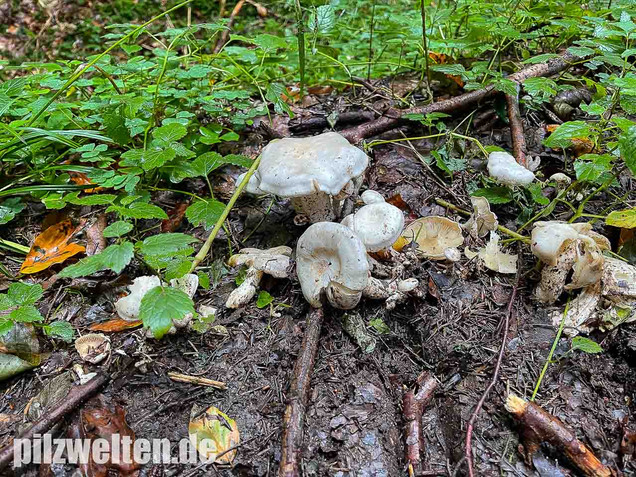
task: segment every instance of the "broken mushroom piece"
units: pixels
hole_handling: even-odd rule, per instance
[[[368,157],[363,151],[353,146],[342,136],[332,131],[316,136],[304,138],[287,138],[271,141],[262,151],[260,164],[246,187],[247,192],[256,194],[269,193],[282,197],[291,198],[292,205],[298,214],[305,216],[309,222],[332,221],[340,217],[344,199],[356,193],[360,185],[362,175],[368,165]],[[239,176],[236,183],[240,183],[243,176]]]
[[[196,293],[199,283],[199,277],[195,274],[187,274],[182,277],[170,280],[170,286],[182,291],[192,299]],[[182,319],[172,319],[173,325],[176,329],[186,328],[191,324],[193,316],[192,313],[187,313]]]
[[[462,226],[474,237],[485,237],[489,232],[497,230],[498,222],[497,217],[490,209],[490,205],[487,199],[483,197],[479,197],[471,196],[470,199],[473,206],[473,213],[467,222]]]
[[[388,310],[393,310],[397,304],[405,301],[409,293],[415,290],[419,283],[417,279],[413,278],[402,280],[381,280],[370,276],[368,284],[365,288],[362,293],[366,298],[382,300],[385,300],[385,308]]]
[[[512,186],[526,186],[533,182],[535,178],[535,174],[518,163],[512,155],[506,152],[496,151],[489,154],[487,166],[489,174],[494,180],[502,184]]]
[[[428,216],[416,220],[407,226],[401,236],[409,243],[416,242],[415,252],[422,257],[437,260],[447,260],[449,255],[453,258],[457,255],[455,252],[448,252],[449,249],[455,249],[464,243],[464,239],[461,226],[457,223],[445,217],[437,216]]]
[[[478,256],[480,259],[488,269],[501,273],[508,274],[515,274],[517,271],[517,261],[518,257],[515,255],[505,253],[501,251],[499,244],[500,236],[494,231],[490,233],[490,239],[486,246],[480,249],[476,252],[471,251],[467,246],[464,252],[467,258],[471,259]]]
[[[111,347],[110,339],[103,334],[99,333],[91,333],[82,336],[76,339],[74,344],[76,349],[82,360],[93,364],[97,364],[107,357],[110,353]]]
[[[246,248],[231,257],[228,261],[228,266],[235,267],[245,264],[248,268],[244,280],[229,296],[226,302],[226,307],[235,309],[245,305],[250,302],[256,293],[261,280],[264,273],[272,276],[276,278],[287,278],[290,264],[291,248],[284,246],[280,246],[264,250],[252,248]]]
[[[321,298],[324,293],[328,301],[333,307],[341,309],[351,309],[357,305],[369,280],[369,268],[365,246],[361,240],[352,230],[342,224],[326,222],[321,222],[310,226],[298,240],[296,255],[297,267],[297,272],[304,297],[313,307],[318,308],[322,306]]]
[[[343,219],[342,224],[351,229],[363,242],[368,252],[377,252],[392,246],[400,236],[404,227],[404,217],[400,209],[384,201],[381,195],[374,191],[367,190],[362,194],[362,198],[366,205],[353,214],[349,215]]]

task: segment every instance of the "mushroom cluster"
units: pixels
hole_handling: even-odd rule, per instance
[[[311,222],[332,221],[341,217],[345,199],[357,193],[362,181],[362,176],[368,165],[368,157],[363,151],[351,145],[344,137],[333,131],[316,136],[304,138],[287,138],[271,141],[262,151],[260,164],[246,186],[247,192],[254,194],[268,193],[281,197],[290,198],[295,211],[300,215],[296,223]],[[238,176],[237,183],[241,182],[242,176]]]

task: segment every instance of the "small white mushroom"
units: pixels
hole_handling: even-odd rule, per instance
[[[368,166],[368,157],[363,151],[353,146],[342,136],[332,131],[316,136],[304,138],[286,138],[272,141],[263,149],[259,166],[247,185],[246,190],[252,194],[269,193],[279,196],[290,198],[296,212],[307,217],[310,222],[328,221],[339,218],[344,199],[356,192],[360,177]],[[236,181],[242,180],[242,175]]]
[[[115,308],[119,316],[123,319],[129,321],[135,321],[139,319],[139,310],[141,301],[144,295],[150,290],[158,286],[161,286],[161,280],[156,276],[141,276],[134,279],[132,284],[128,286],[130,294],[119,299],[115,304]]]
[[[428,216],[416,220],[407,226],[401,236],[408,241],[406,243],[414,242],[418,245],[415,250],[418,255],[435,260],[447,260],[447,255],[446,250],[456,248],[463,244],[464,240],[461,227],[458,223],[451,220],[445,217],[437,216]],[[450,252],[452,257],[457,255],[453,252]]]
[[[557,189],[561,190],[564,189],[571,184],[572,181],[570,177],[563,173],[556,173],[551,176],[550,175],[549,181],[552,182],[556,182],[557,188]]]
[[[350,228],[363,242],[368,252],[377,252],[385,249],[391,246],[400,236],[404,227],[404,217],[400,209],[390,204],[385,202],[381,195],[374,191],[367,190],[362,195],[363,201],[367,204],[354,213],[349,215],[343,219],[342,224]]]
[[[489,232],[497,230],[498,222],[497,217],[490,209],[490,205],[487,199],[483,197],[479,197],[471,196],[470,199],[473,206],[473,213],[469,219],[464,225],[464,229],[469,231],[470,234],[474,237],[485,237]]]
[[[103,334],[99,333],[90,333],[82,336],[76,339],[74,344],[76,349],[82,360],[93,364],[97,364],[107,357],[110,353],[111,347],[110,339]]]
[[[534,181],[535,177],[534,173],[524,167],[518,163],[513,156],[506,152],[496,151],[490,153],[487,166],[489,174],[494,180],[502,184],[513,186],[524,186],[528,185]]]
[[[236,267],[242,265],[248,266],[244,281],[230,294],[226,302],[226,307],[234,309],[245,305],[250,302],[255,295],[263,275],[265,273],[276,278],[287,278],[290,265],[291,248],[284,246],[280,246],[264,250],[250,248],[246,248],[234,255],[228,260],[228,264],[232,267]]]
[[[362,290],[367,286],[369,278],[369,268],[365,246],[361,240],[347,227],[339,223],[321,222],[309,227],[298,241],[296,255],[298,276],[305,299],[314,307],[318,308],[322,306],[321,298],[324,293],[331,306],[342,309],[350,309],[356,306],[362,295]]]

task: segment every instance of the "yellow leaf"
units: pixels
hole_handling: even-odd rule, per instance
[[[614,211],[609,214],[606,218],[606,224],[612,226],[630,229],[631,228],[636,228],[636,208],[633,208],[620,211]]]
[[[222,412],[214,406],[209,407],[204,413],[200,413],[195,405],[191,413],[189,428],[189,437],[190,441],[198,451],[202,458],[222,464],[230,464],[236,456],[238,446],[240,439],[240,435],[235,421]]]

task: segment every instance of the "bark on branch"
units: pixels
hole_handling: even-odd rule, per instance
[[[429,373],[423,373],[418,379],[419,390],[416,392],[412,390],[407,391],[403,397],[403,414],[406,422],[405,427],[406,457],[408,472],[409,476],[421,475],[422,469],[421,455],[424,449],[424,440],[421,427],[421,423],[423,411],[432,398],[438,386],[438,381]]]
[[[514,95],[506,94],[506,99],[511,137],[513,154],[518,163],[527,168],[526,148],[526,144],[519,104],[519,91]]]
[[[456,97],[422,106],[402,110],[391,108],[381,117],[367,123],[341,131],[340,134],[347,138],[352,144],[356,144],[367,138],[374,136],[394,128],[402,121],[402,117],[406,114],[429,114],[434,112],[453,113],[474,105],[485,99],[498,93],[493,84],[488,86]],[[529,66],[506,78],[521,84],[526,79],[543,76],[551,76],[564,70],[570,66],[573,61],[579,58],[567,52],[560,56],[543,63]]]

